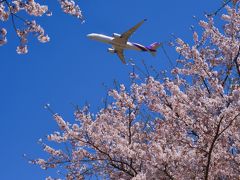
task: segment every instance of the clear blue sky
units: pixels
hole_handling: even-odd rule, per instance
[[[195,15],[200,19],[204,18],[203,13],[215,11],[221,4],[221,0],[216,1],[204,0],[185,0],[181,1],[177,0],[166,1],[158,0],[126,0],[118,1],[108,0],[100,1],[95,0],[91,1],[79,1],[80,6],[83,10],[86,17],[86,23],[82,24],[76,19],[61,12],[58,4],[54,1],[50,1],[50,7],[53,11],[53,16],[48,18],[41,18],[37,21],[43,26],[51,38],[50,42],[46,44],[38,43],[35,38],[29,38],[29,53],[26,55],[18,55],[15,50],[18,42],[9,21],[7,25],[9,31],[8,36],[8,44],[0,48],[1,59],[0,62],[0,81],[1,85],[0,92],[1,99],[0,108],[0,116],[1,120],[0,133],[1,141],[0,156],[0,179],[5,180],[40,180],[53,172],[45,171],[36,166],[29,165],[26,160],[22,158],[22,154],[26,153],[31,157],[40,157],[45,155],[36,141],[40,138],[44,139],[47,134],[58,129],[49,112],[43,108],[45,103],[50,103],[52,108],[66,119],[72,121],[74,120],[73,115],[74,110],[70,103],[83,105],[86,101],[92,105],[92,110],[95,111],[102,106],[101,100],[107,92],[101,83],[105,83],[109,87],[113,87],[113,80],[116,79],[122,83],[128,83],[128,75],[131,70],[130,66],[124,66],[116,56],[107,52],[107,45],[87,39],[86,34],[94,32],[103,33],[110,35],[114,32],[120,33],[125,31],[146,17],[149,20],[142,25],[130,40],[147,45],[155,41],[169,41],[172,32],[177,36],[187,40],[191,42],[192,35],[189,27],[197,22],[191,17]],[[132,58],[140,62],[143,58],[149,65],[153,65],[159,69],[169,69],[169,63],[160,48],[157,57],[153,58],[150,54],[131,51],[126,52],[126,58]],[[177,55],[167,48],[172,59],[176,59]],[[5,26],[0,21],[0,27]]]

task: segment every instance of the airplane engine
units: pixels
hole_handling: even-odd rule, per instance
[[[120,37],[122,35],[115,33],[113,33],[113,37]]]
[[[108,52],[112,53],[116,53],[115,49],[111,48],[108,48]]]

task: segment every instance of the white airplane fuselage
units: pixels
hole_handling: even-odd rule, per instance
[[[105,43],[112,45],[112,47],[110,48],[108,48],[108,52],[112,53],[116,53],[122,62],[122,63],[126,64],[125,58],[124,55],[124,50],[126,49],[139,51],[152,53],[150,54],[154,56],[155,56],[157,48],[160,47],[160,43],[156,42],[153,43],[148,46],[144,46],[140,44],[132,42],[129,42],[128,40],[131,35],[147,20],[145,19],[143,20],[131,28],[120,35],[120,34],[115,33],[114,32],[112,37],[102,34],[92,33],[87,35],[87,37],[93,40],[99,41]]]
[[[114,37],[107,36],[102,34],[92,33],[93,34],[88,34],[87,37],[93,40],[99,41],[104,43],[111,44],[113,47],[121,49],[127,49],[141,51],[143,50],[135,45],[137,45],[143,47],[144,47],[144,46],[140,44],[134,43],[128,41],[127,43],[120,43],[116,41],[114,41]]]

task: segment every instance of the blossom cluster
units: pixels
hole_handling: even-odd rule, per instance
[[[0,33],[1,37],[0,42],[0,46],[1,46],[7,43],[7,41],[6,36],[7,32],[5,28],[1,28],[3,29],[0,29]]]
[[[78,5],[76,5],[74,0],[59,0],[59,4],[60,2],[61,7],[65,13],[69,14],[78,18],[83,22],[84,22],[84,18],[83,17],[82,12]]]
[[[76,123],[70,124],[57,114],[53,116],[61,131],[48,135],[48,140],[59,143],[67,143],[69,147],[58,150],[49,146],[44,146],[44,150],[49,154],[49,158],[44,160],[38,159],[32,162],[44,168],[57,168],[66,172],[65,179],[83,179],[92,175],[109,179],[132,179],[136,180],[155,179],[239,179],[240,151],[240,41],[239,33],[240,21],[240,9],[226,6],[227,13],[221,18],[226,21],[222,32],[215,26],[212,17],[208,17],[208,21],[200,21],[200,25],[203,29],[202,35],[196,32],[193,33],[193,45],[188,44],[178,37],[176,50],[180,55],[178,61],[180,66],[173,68],[171,77],[166,77],[160,80],[150,76],[140,83],[133,82],[129,90],[123,83],[118,90],[115,89],[108,91],[113,100],[97,113],[92,115],[88,107],[75,110]],[[138,77],[134,74],[131,78]]]
[[[0,3],[0,21],[11,21],[17,35],[20,40],[20,44],[16,50],[18,54],[26,54],[28,51],[27,40],[30,33],[36,36],[40,43],[44,43],[49,41],[50,39],[48,35],[44,33],[44,29],[38,24],[37,24],[35,20],[29,20],[21,15],[21,11],[25,11],[29,16],[40,17],[45,16],[51,16],[52,12],[49,10],[47,5],[42,5],[34,0],[2,0]],[[78,18],[83,22],[84,21],[83,17],[82,12],[79,7],[73,0],[69,1],[70,0],[59,0],[62,10],[66,13]],[[0,45],[3,45],[7,43],[6,34],[6,29],[2,28],[0,32],[1,37],[0,41]],[[18,28],[16,20],[22,22],[23,27]]]

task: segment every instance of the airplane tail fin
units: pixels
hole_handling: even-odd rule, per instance
[[[147,48],[150,53],[154,56],[156,55],[157,50],[162,44],[158,42],[155,42],[153,43],[149,46]]]

